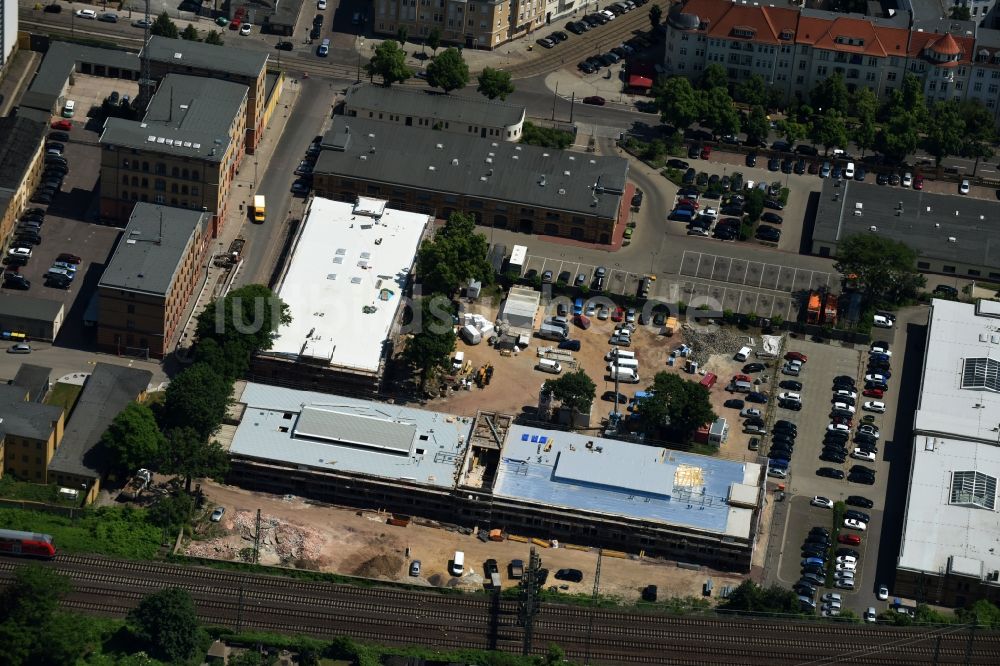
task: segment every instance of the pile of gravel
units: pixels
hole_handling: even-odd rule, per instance
[[[719,326],[707,327],[694,327],[685,323],[682,327],[684,341],[692,350],[687,357],[703,366],[707,363],[710,357],[717,354],[731,357],[747,342],[748,335],[733,327],[723,327]]]

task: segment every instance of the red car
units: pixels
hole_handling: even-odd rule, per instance
[[[913,185],[914,189],[918,190],[922,190],[924,183],[924,178],[920,175],[914,176],[914,181]]]
[[[883,398],[884,392],[880,389],[867,389],[863,391],[863,396],[868,397],[876,398],[880,399]]]
[[[620,307],[617,307],[612,315],[611,319],[615,322],[619,322],[623,321],[625,313],[624,309]]]
[[[704,145],[701,151],[701,159],[709,159],[712,149],[709,145]]]
[[[743,374],[736,374],[732,379],[733,382],[738,382],[742,381],[747,382],[751,382],[752,378],[747,375]]]
[[[73,254],[67,253],[61,253],[56,259],[56,261],[68,263],[73,264],[80,264],[82,260],[79,256]]]
[[[844,544],[858,546],[861,544],[861,537],[855,534],[839,534],[837,539],[839,543]]]
[[[807,355],[800,352],[790,351],[784,356],[785,360],[795,360],[800,362],[804,364],[807,362]]]
[[[51,123],[51,128],[56,130],[71,131],[72,129],[72,123],[68,120],[63,119],[61,120],[56,120]]]
[[[699,209],[700,205],[697,201],[691,199],[683,198],[677,201],[677,206],[686,206],[691,208],[695,210]]]

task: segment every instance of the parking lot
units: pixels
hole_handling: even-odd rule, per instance
[[[680,271],[681,275],[720,282],[726,282],[755,288],[794,293],[804,293],[810,290],[827,288],[835,278],[828,272],[815,271],[780,265],[693,251],[684,251]]]
[[[525,264],[525,275],[530,278],[536,275],[540,275],[547,271],[553,271],[553,280],[562,281],[572,285],[578,274],[585,274],[585,284],[590,285],[593,279],[596,265],[588,264],[575,261],[551,258],[533,255],[528,255]],[[635,295],[638,289],[639,281],[646,275],[624,270],[612,263],[607,267],[607,275],[604,291],[617,295],[630,294]]]

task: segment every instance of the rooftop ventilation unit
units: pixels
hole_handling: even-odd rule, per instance
[[[431,171],[435,171],[436,169],[436,167],[432,165],[430,166],[428,166],[428,170]]]
[[[436,146],[437,149],[443,149],[443,144],[439,143],[437,143]]]
[[[459,164],[459,160],[457,158],[453,158],[451,162],[451,163],[453,166],[457,166]]]
[[[948,238],[948,242],[951,243],[955,243],[957,242],[957,238],[953,236],[949,236]]]
[[[538,182],[539,185],[543,187],[546,185],[546,176],[543,174],[540,178]]]
[[[876,233],[877,231],[877,227],[876,225],[872,225],[869,227],[869,231],[873,233]]]
[[[492,157],[488,157],[485,159],[485,163],[488,164],[492,164],[493,162],[493,161]]]
[[[571,175],[571,172],[568,170],[566,170],[563,172],[565,177],[566,175],[567,177]]]

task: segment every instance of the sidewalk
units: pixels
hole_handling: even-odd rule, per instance
[[[208,304],[225,293],[239,272],[240,265],[233,269],[220,268],[212,264],[213,255],[226,251],[232,241],[239,237],[248,221],[246,211],[249,205],[255,177],[253,161],[258,160],[258,183],[283,133],[299,94],[298,80],[286,78],[283,91],[254,155],[245,155],[237,176],[233,179],[228,210],[223,222],[220,236],[209,242],[205,280],[200,284],[198,296],[189,302],[186,323],[168,347],[176,351],[187,348],[193,343],[198,317]]]

